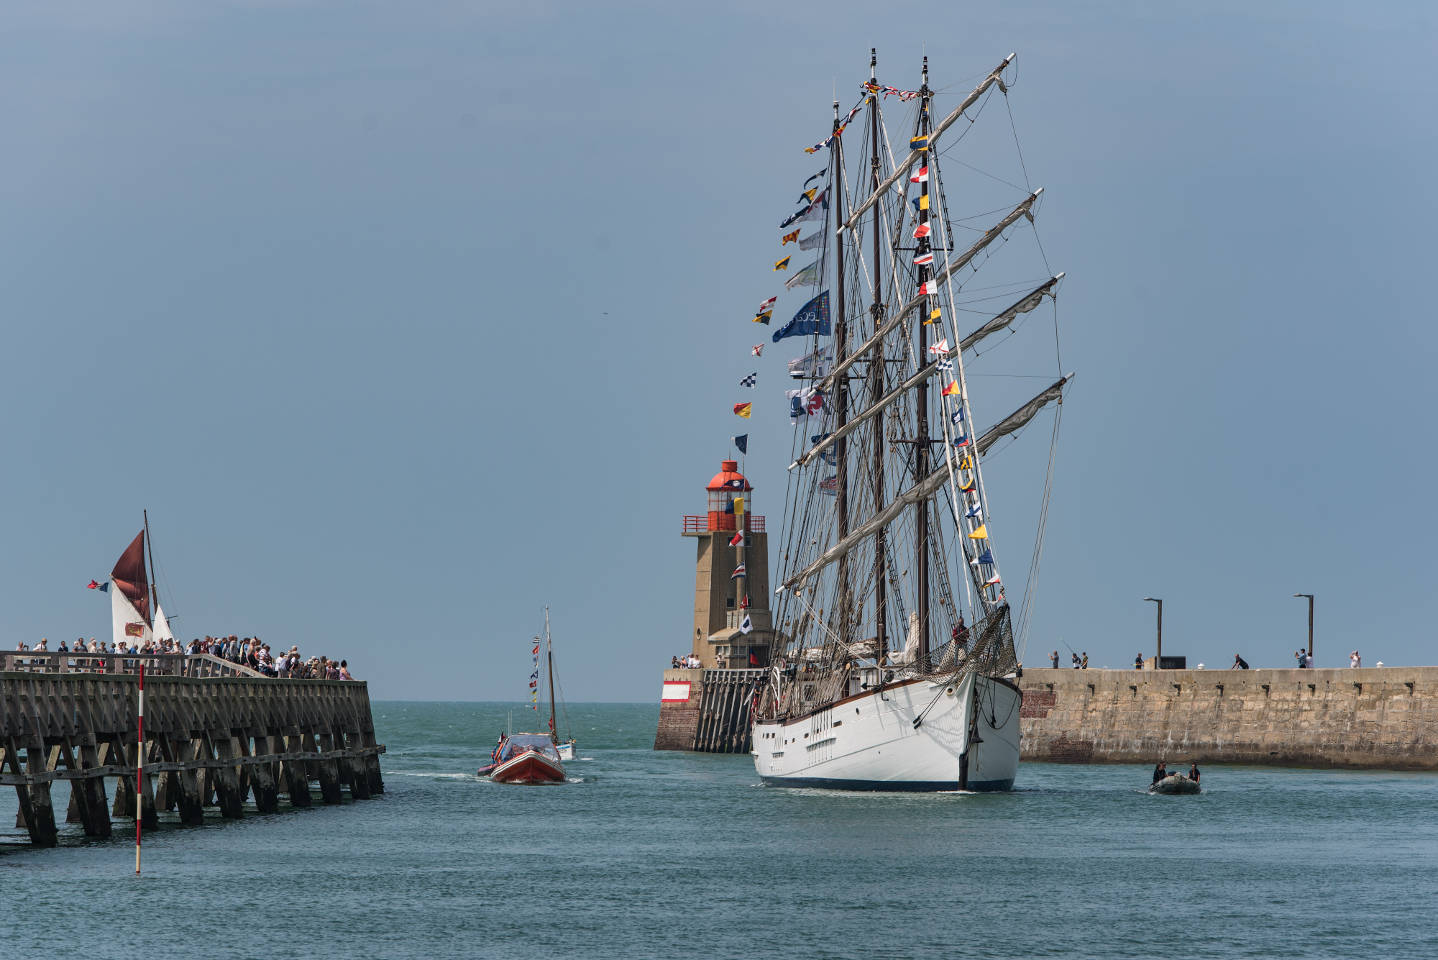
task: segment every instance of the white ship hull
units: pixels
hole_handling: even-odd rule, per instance
[[[845,698],[805,716],[782,722],[756,722],[753,729],[753,754],[757,772],[766,784],[858,790],[943,791],[963,789],[980,791],[1011,790],[1019,764],[1019,710],[1022,697],[1017,685],[1005,679],[970,676],[957,684],[914,679]],[[977,720],[973,742],[969,743],[970,710]]]

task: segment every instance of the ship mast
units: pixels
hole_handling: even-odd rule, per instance
[[[929,508],[927,499],[915,503],[916,534],[915,538],[918,624],[917,657],[921,659],[927,656],[930,646],[929,543]],[[929,457],[929,427],[927,381],[922,381],[916,391],[915,477],[927,476]],[[928,349],[927,324],[931,301],[926,294],[919,310],[921,321],[915,328],[915,355],[917,364],[925,364]],[[918,129],[919,136],[927,136],[930,126],[930,90],[928,84],[928,61],[925,55],[923,63]],[[920,207],[918,216],[920,224],[927,223],[931,217],[928,178],[924,177],[920,183]],[[932,274],[930,264],[926,262],[918,267],[918,281],[922,290]],[[930,251],[930,241],[928,233],[917,241],[916,258]]]
[[[152,545],[149,529],[147,509],[141,511],[144,518],[145,547],[148,553],[148,575],[150,590],[150,624],[153,636],[153,621],[155,615],[159,610]]]
[[[545,607],[545,632],[550,709],[549,728],[551,739],[557,741],[557,735],[555,715],[554,674],[552,652],[552,642],[550,632],[548,607]]]
[[[847,344],[847,312],[845,294],[844,238],[836,230],[843,221],[843,204],[848,199],[843,174],[843,158],[839,116],[840,102],[836,99],[833,103],[833,149],[831,155],[830,191],[834,199],[834,221],[835,225],[837,309],[834,324],[834,359],[837,364],[845,360]],[[836,442],[836,504],[838,537],[841,541],[849,532],[847,440],[842,437]],[[847,561],[841,560],[837,568],[836,600],[838,628],[838,635],[846,644],[850,639],[848,632],[850,610]],[[836,433],[844,429],[848,416],[848,384],[846,376],[834,382]]]
[[[886,531],[881,528],[876,533],[874,563],[876,635],[876,663],[882,664],[886,649],[887,588],[885,563]],[[881,182],[878,123],[878,102],[876,73],[877,57],[875,48],[871,48],[870,106],[871,158],[871,190],[876,193]],[[880,204],[874,205],[873,230],[873,280],[871,310],[873,329],[877,330],[882,325],[881,226]],[[883,414],[876,415],[872,433],[871,462],[874,512],[882,510],[884,497]],[[875,343],[869,364],[870,402],[875,404],[882,397],[885,364],[882,337]]]

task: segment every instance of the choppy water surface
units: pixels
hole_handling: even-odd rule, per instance
[[[569,708],[581,746],[567,785],[529,788],[491,784],[473,777],[510,709],[498,704],[379,703],[376,708],[387,794],[374,800],[189,828],[166,824],[145,845],[146,876],[135,881],[128,838],[90,845],[70,826],[59,850],[30,850],[14,824],[14,790],[0,787],[0,956],[66,952],[99,957],[737,957],[1284,957],[1438,957],[1438,927],[1430,915],[1438,885],[1438,776],[1207,766],[1202,797],[1147,797],[1148,767],[1023,764],[1016,792],[1005,795],[879,795],[762,788],[747,757],[653,753],[656,706],[590,705]],[[57,814],[63,817],[65,788],[55,787]]]

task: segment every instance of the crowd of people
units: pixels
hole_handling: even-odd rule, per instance
[[[1088,669],[1089,665],[1089,658],[1086,651],[1082,652],[1082,656],[1077,652],[1071,651],[1071,660],[1073,669]],[[1059,666],[1059,652],[1055,649],[1050,655],[1051,667],[1057,669]]]
[[[1316,667],[1313,656],[1305,650],[1301,649],[1294,652],[1298,668],[1303,669],[1311,669]],[[1088,669],[1088,655],[1085,650],[1081,655],[1077,652],[1072,653],[1071,660],[1073,669]],[[1230,669],[1241,670],[1251,669],[1248,663],[1241,655],[1236,653]],[[1360,668],[1362,661],[1358,651],[1354,649],[1349,656],[1349,668]],[[1060,654],[1055,649],[1049,656],[1051,667],[1057,669],[1060,664]],[[1139,670],[1144,668],[1144,659],[1141,652],[1134,657],[1134,669]],[[1198,668],[1202,669],[1203,665],[1199,664]],[[1380,661],[1377,666],[1383,666]]]
[[[698,655],[692,653],[688,655],[678,655],[671,658],[671,669],[690,668],[699,668],[701,665],[701,661]]]
[[[31,647],[20,641],[16,648],[20,652],[43,653],[150,656],[155,655],[208,655],[249,668],[272,678],[354,680],[345,660],[335,661],[325,656],[302,657],[297,644],[275,657],[270,646],[258,637],[241,638],[236,635],[196,638],[186,645],[171,639],[156,641],[152,639],[139,644],[132,644],[125,640],[102,643],[93,638],[77,638],[72,647],[63,640],[52,651],[46,637]]]

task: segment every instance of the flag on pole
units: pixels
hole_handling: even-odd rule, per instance
[[[744,511],[744,505],[745,501],[743,496],[734,498],[734,505],[735,513],[742,515]]]
[[[927,134],[922,134],[910,138],[910,146],[911,150],[926,151],[928,148],[928,142],[929,138]]]
[[[942,396],[956,396],[960,395],[960,388],[957,381],[951,381],[942,391]]]
[[[751,632],[753,628],[751,618],[746,612],[740,625],[740,630],[742,634],[747,634]]]
[[[939,281],[936,279],[931,279],[921,284],[917,292],[918,295],[937,295],[939,291]]]
[[[772,317],[773,310],[769,310],[761,313],[757,313],[753,318],[753,322],[768,325]]]
[[[815,285],[819,283],[818,262],[817,260],[794,274],[785,284],[786,289],[791,289],[801,285]]]
[[[751,417],[752,402],[734,404],[733,411],[736,415],[747,419]]]
[[[786,245],[790,242],[794,242],[799,239],[800,229],[797,228],[781,237],[781,246]]]
[[[919,198],[918,209],[921,211],[927,211],[930,207],[930,198],[928,194],[922,194]]]
[[[910,176],[910,183],[920,183],[927,182],[929,178],[929,169],[926,164]]]
[[[984,586],[995,586],[1001,583],[1001,578],[996,574],[985,582]]]
[[[960,493],[971,493],[976,491],[976,482],[974,479],[970,479],[962,486],[960,488]]]
[[[957,469],[968,471],[974,467],[969,456],[965,455],[961,461],[956,466]]]
[[[945,354],[949,351],[949,346],[946,338],[943,338],[928,347],[929,352],[938,355]]]
[[[956,408],[950,417],[952,423],[957,424],[961,423],[963,420],[963,411],[961,406]]]
[[[942,371],[952,371],[954,367],[954,364],[952,360],[945,357],[940,359],[936,363],[936,367]]]
[[[988,564],[992,564],[994,561],[990,550],[986,548],[982,553],[970,561],[971,565]]]
[[[927,221],[918,224],[913,233],[914,239],[922,239],[930,236],[932,229],[932,223]]]
[[[741,564],[736,567],[731,575],[731,580],[745,576],[745,564]]]
[[[757,372],[752,372],[752,373],[740,379],[740,385],[746,387],[751,388],[755,387],[757,380]]]
[[[917,266],[925,266],[932,265],[934,261],[934,256],[932,252],[926,252],[915,257],[914,264]]]
[[[756,312],[757,313],[763,313],[772,311],[777,301],[777,296],[772,296],[761,303]]]
[[[744,542],[743,530],[735,533],[733,538],[729,541],[729,545],[735,547],[742,545]]]
[[[792,320],[773,333],[771,340],[776,343],[789,336],[805,336],[817,333],[822,336],[828,336],[830,332],[829,292],[825,290],[813,298],[797,311]]]
[[[952,445],[957,449],[963,449],[969,447],[971,442],[967,435],[959,435],[952,441]]]
[[[104,592],[108,592],[110,584],[107,580],[105,583],[100,583],[92,579],[87,586],[88,589],[97,590]]]
[[[802,191],[800,196],[796,203],[808,204],[813,202],[818,188],[814,187]]]
[[[807,189],[814,180],[820,179],[826,176],[828,172],[827,168],[809,177],[804,182],[803,186]]]
[[[932,311],[929,317],[924,324],[937,323],[941,320],[942,313],[940,308],[935,307]]]
[[[756,357],[760,357],[764,348],[764,344],[756,344],[751,347],[751,354]]]
[[[800,251],[808,251],[819,247],[823,243],[825,232],[821,230],[810,236],[801,238],[798,243]]]
[[[730,437],[732,441],[741,454],[747,454],[747,448],[748,434]]]
[[[773,271],[780,271],[787,270],[791,257],[787,256],[774,264]]]
[[[975,503],[966,511],[965,516],[967,518],[981,518],[982,512],[982,508],[980,504]]]
[[[746,593],[740,602],[740,609],[748,609],[750,606],[750,602],[749,597]]]
[[[986,525],[982,524],[967,536],[971,539],[982,540],[987,539]]]

